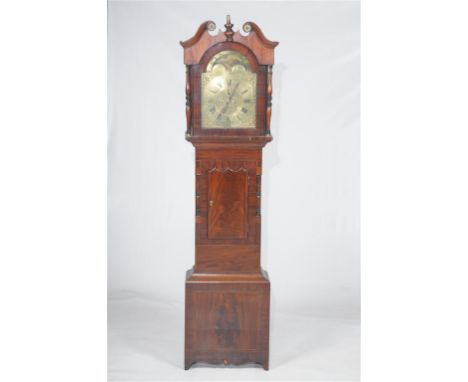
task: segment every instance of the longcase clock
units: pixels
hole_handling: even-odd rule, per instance
[[[196,362],[229,364],[260,363],[267,371],[269,360],[269,324],[270,284],[267,273],[260,266],[262,148],[272,140],[270,129],[272,82],[272,67],[274,60],[274,49],[278,43],[268,40],[254,22],[247,22],[242,26],[243,32],[233,30],[233,26],[228,15],[224,31],[214,32],[217,26],[211,21],[202,23],[193,37],[180,43],[184,49],[184,62],[186,66],[186,109],[187,125],[186,138],[196,149],[195,184],[196,221],[195,264],[186,274],[185,343],[185,370]]]

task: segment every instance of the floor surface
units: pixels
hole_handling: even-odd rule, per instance
[[[276,310],[272,308],[271,317],[270,348],[270,371],[264,371],[261,367],[243,366],[231,367],[203,365],[194,365],[188,372],[183,369],[184,313],[183,304],[159,301],[155,298],[136,293],[124,292],[110,294],[108,304],[108,381],[215,380],[289,380],[342,381],[359,380],[360,368],[360,331],[359,308],[347,309],[340,307],[315,307],[313,314],[301,312]]]

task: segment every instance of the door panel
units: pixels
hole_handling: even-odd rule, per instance
[[[248,227],[247,223],[248,179],[247,171],[243,170],[236,171],[228,170],[222,172],[215,170],[209,173],[208,180],[208,239],[245,239],[247,236]]]

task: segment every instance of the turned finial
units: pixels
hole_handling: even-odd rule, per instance
[[[233,41],[233,37],[234,33],[232,27],[233,29],[233,23],[232,25],[230,15],[226,15],[226,24],[224,25],[226,29],[224,33],[227,41]]]

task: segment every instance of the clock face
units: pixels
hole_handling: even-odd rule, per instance
[[[207,66],[206,72],[202,73],[202,98],[201,102],[202,122],[202,128],[220,128],[225,129],[236,128],[255,128],[256,120],[256,73],[252,72],[248,61],[246,57],[235,51],[222,51],[213,57]]]

